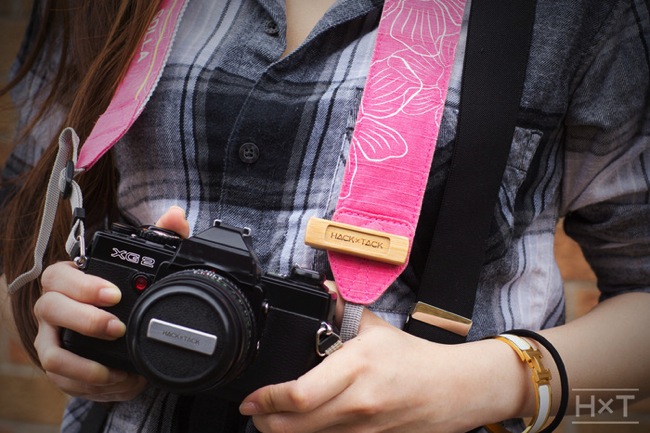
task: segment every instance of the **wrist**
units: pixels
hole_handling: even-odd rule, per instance
[[[522,362],[526,364],[530,369],[532,382],[535,396],[535,411],[525,431],[525,432],[536,433],[540,432],[545,425],[550,415],[552,401],[551,384],[551,373],[549,369],[544,366],[542,353],[532,344],[526,339],[521,337],[514,331],[511,333],[504,333],[494,337],[496,339],[510,346]]]
[[[552,395],[552,407],[547,403],[545,407],[541,408],[539,404],[542,391],[539,386],[541,383],[540,376],[534,373],[532,379],[536,381],[537,403],[537,426],[539,427],[542,420],[541,416],[549,417],[549,411],[555,414],[552,421],[543,428],[542,433],[551,432],[555,430],[564,417],[568,404],[568,381],[567,372],[564,363],[560,354],[553,344],[544,336],[534,331],[523,329],[515,329],[507,332],[509,339],[515,338],[526,339],[535,344],[539,348],[536,350],[538,359],[529,364],[534,369],[533,364],[537,365],[537,370],[542,367],[541,362],[542,358],[546,359],[543,367],[547,370],[542,374],[548,378],[548,387],[549,400]],[[531,433],[537,431],[533,419],[530,429]],[[496,338],[503,338],[503,334]],[[551,383],[553,386],[553,391],[551,391]]]
[[[529,417],[535,412],[535,390],[531,380],[531,373],[529,368],[523,363],[512,349],[502,342],[492,339],[487,339],[460,345],[467,352],[462,358],[472,363],[471,368],[477,373],[467,375],[467,389],[472,389],[470,393],[475,400],[471,403],[477,408],[475,421],[475,425],[483,425],[495,423],[514,418]]]

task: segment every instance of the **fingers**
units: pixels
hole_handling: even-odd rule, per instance
[[[51,372],[47,372],[48,378],[65,393],[71,396],[78,397],[82,397],[89,400],[101,402],[120,401],[126,401],[135,398],[146,386],[147,382],[143,377],[128,373],[115,371],[115,374],[110,377],[116,379],[110,382],[102,383],[94,383],[76,380],[66,376],[56,374]]]
[[[142,377],[129,373],[108,368],[96,362],[81,357],[62,348],[59,343],[59,328],[44,322],[39,325],[39,331],[34,344],[43,368],[50,379],[56,385],[65,393],[72,396],[78,396],[97,401],[119,401],[133,399],[144,387],[147,383]]]
[[[334,368],[323,366],[337,354],[335,353],[312,370],[296,380],[279,384],[267,386],[256,391],[247,397],[240,406],[240,411],[245,415],[254,415],[266,413],[291,412],[305,413],[313,410],[335,397],[346,389],[351,383],[349,375],[337,374]],[[322,386],[324,382],[328,386]]]
[[[56,292],[82,303],[105,307],[117,304],[121,299],[121,292],[115,285],[108,281],[98,277],[84,273],[80,270],[71,262],[60,262],[47,267],[42,274],[41,282],[44,293],[52,292]]]
[[[91,305],[78,302],[58,292],[49,292],[43,294],[37,301],[34,308],[35,315],[39,323],[39,328],[58,327],[70,329],[86,336],[108,340],[112,340],[123,336],[125,331],[125,324],[112,314]]]
[[[143,379],[136,376],[110,369],[94,361],[87,360],[61,347],[60,328],[66,328],[90,337],[107,340],[113,340],[124,335],[125,325],[114,315],[98,307],[112,306],[121,300],[121,292],[113,284],[101,278],[83,273],[72,262],[61,262],[50,266],[46,269],[41,280],[44,292],[34,305],[34,313],[39,325],[34,344],[42,367],[48,376],[63,392],[75,396],[80,396],[99,401],[127,399],[136,395],[143,387]]]
[[[183,238],[189,237],[190,231],[189,224],[186,218],[185,211],[181,208],[177,206],[172,206],[161,216],[155,224],[158,227],[173,231]]]
[[[332,431],[340,432],[355,431],[356,422],[379,413],[381,405],[374,403],[380,401],[376,397],[365,392],[355,382],[358,378],[358,370],[363,369],[362,364],[354,365],[351,358],[355,353],[349,355],[339,351],[296,381],[269,386],[256,391],[244,400],[239,411],[245,415],[252,415],[255,424],[261,432],[281,432],[304,433]],[[327,364],[328,360],[335,361]]]
[[[39,332],[35,340],[34,346],[37,350],[42,367],[50,374],[53,374],[70,377],[74,377],[78,380],[96,385],[108,385],[125,379],[125,373],[113,373],[106,367],[98,363],[81,357],[61,348],[58,344],[51,343],[59,340],[58,332],[57,328],[44,323],[39,328]]]
[[[245,415],[253,415],[286,412],[307,413],[334,399],[352,385],[359,370],[363,368],[363,364],[354,359],[355,354],[346,349],[345,345],[342,349],[325,358],[321,363],[299,378],[293,381],[267,386],[254,392],[243,401],[240,407],[241,413]],[[377,326],[391,326],[366,309],[363,310],[360,326],[360,334]]]
[[[242,403],[240,410],[241,414],[253,416],[254,422],[261,432],[288,432],[297,433],[318,432],[352,420],[355,415],[356,408],[350,403],[355,400],[346,397],[352,388],[359,372],[365,363],[354,362],[355,352],[347,352],[344,348],[334,353],[310,371],[296,380],[262,388],[249,395]]]
[[[71,329],[84,335],[106,339],[113,339],[123,336],[125,329],[124,324],[113,315],[97,307],[112,306],[121,300],[121,291],[111,283],[101,278],[85,274],[69,262],[62,262],[49,266],[43,273],[42,283],[44,294],[35,302],[34,311],[40,327],[53,326]]]
[[[99,277],[84,273],[71,262],[62,262],[49,266],[44,272],[41,279],[43,293],[34,306],[34,313],[39,325],[34,345],[43,368],[50,379],[65,393],[98,401],[128,400],[136,396],[145,387],[145,380],[137,375],[111,369],[95,361],[84,358],[63,348],[61,344],[60,332],[63,327],[88,337],[107,340],[114,340],[124,335],[127,326],[115,316],[102,308],[117,305],[122,299],[121,291],[112,283]],[[189,236],[189,225],[181,208],[172,207],[156,222],[159,227],[174,231],[183,237]]]
[[[291,412],[305,413],[313,410],[344,392],[353,382],[358,373],[363,369],[365,364],[356,359],[356,352],[346,351],[346,344],[342,349],[333,353],[310,371],[296,380],[279,384],[267,386],[254,392],[243,401],[240,410],[245,415],[254,415],[266,413]],[[391,326],[366,309],[364,309],[360,325],[360,336],[374,327]]]
[[[387,375],[376,362],[379,343],[392,336],[399,331],[369,311],[364,309],[361,321],[359,336],[343,345],[343,348],[331,355],[310,371],[296,380],[262,388],[254,392],[243,401],[240,410],[241,414],[252,416],[258,429],[265,432],[288,432],[301,433],[334,431],[338,432],[357,431],[360,422],[388,425],[392,423],[382,415],[383,407],[389,400],[385,395],[379,395],[374,383],[378,374],[383,381],[395,381],[394,375]]]
[[[67,377],[56,375],[48,372],[48,378],[65,393],[71,396],[78,397],[82,397],[88,400],[103,402],[128,401],[134,398],[143,391],[147,383],[145,379],[140,376],[129,374],[126,375],[124,380],[122,381],[104,385],[95,385],[81,381],[75,381]]]
[[[329,370],[317,371],[317,367],[299,379],[294,381],[269,386],[259,389],[245,399],[240,406],[240,411],[243,415],[254,416],[255,425],[262,431],[277,432],[315,432],[331,426],[335,422],[340,422],[340,415],[336,418],[327,414],[337,410],[334,406],[326,404],[345,391],[350,385],[349,376],[344,374],[336,375],[327,374]]]
[[[146,384],[145,380],[137,375],[111,369],[99,363],[79,356],[61,347],[60,330],[66,328],[89,337],[107,340],[113,340],[124,336],[126,327],[117,317],[101,308],[113,306],[121,301],[121,292],[114,284],[99,277],[84,273],[69,261],[50,265],[44,272],[41,279],[43,294],[34,305],[34,313],[40,326],[34,344],[42,366],[49,378],[65,393],[97,401],[114,401],[131,399],[141,392]],[[181,208],[172,207],[156,222],[159,227],[174,231],[183,237],[189,236],[189,225]]]

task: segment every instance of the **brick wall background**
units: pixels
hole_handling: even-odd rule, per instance
[[[6,292],[3,288],[0,292],[0,433],[52,433],[57,432],[66,397],[52,385],[38,369],[34,368],[23,351],[18,341],[8,307]],[[31,2],[22,0],[0,0],[0,83],[4,83],[10,63],[18,48],[25,26]],[[10,111],[2,110],[0,114],[0,162],[4,161],[8,148],[7,143],[11,136],[13,121]],[[8,102],[5,97],[0,103],[3,109]]]
[[[53,433],[57,431],[66,397],[48,382],[42,373],[31,365],[18,342],[8,307],[6,291],[0,286],[0,433]],[[583,258],[578,247],[564,235],[559,224],[556,245],[556,253],[566,282],[567,298],[567,315],[569,319],[579,316],[589,310],[596,303],[595,277]],[[0,83],[4,83],[11,60],[17,51],[27,18],[31,1],[22,0],[0,0]],[[626,425],[580,425],[573,422],[585,419],[568,416],[559,430],[565,433],[639,433],[648,431],[650,427],[650,401],[633,403],[627,419],[639,423]],[[13,126],[13,120],[10,112],[3,110],[0,114],[0,166],[4,160],[9,149],[8,144]],[[4,98],[0,103],[3,107],[9,102]]]

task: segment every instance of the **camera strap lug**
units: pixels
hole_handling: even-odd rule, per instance
[[[343,343],[340,336],[334,332],[332,326],[326,322],[322,322],[320,327],[316,335],[316,351],[320,357],[325,357],[330,355],[343,346]]]
[[[73,250],[70,254],[73,259],[73,261],[78,268],[83,269],[87,261],[86,251],[85,244],[85,240],[84,236],[78,236],[76,240],[75,246]]]

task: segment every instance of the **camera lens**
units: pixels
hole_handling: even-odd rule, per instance
[[[226,384],[238,376],[250,363],[255,353],[257,341],[255,315],[247,298],[234,282],[212,271],[200,270],[187,270],[172,274],[156,282],[138,299],[129,318],[126,337],[129,353],[137,370],[153,384],[173,392],[193,394]]]

